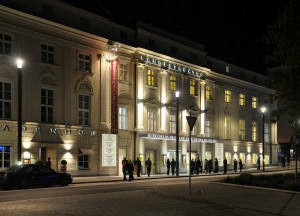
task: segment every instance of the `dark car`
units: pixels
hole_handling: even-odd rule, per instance
[[[72,183],[73,179],[71,175],[67,173],[60,173],[53,170],[47,167],[42,165],[32,164],[24,164],[20,165],[14,165],[9,168],[5,171],[0,171],[0,186],[5,189],[11,187],[24,188],[36,186],[46,186],[57,185],[66,186]]]

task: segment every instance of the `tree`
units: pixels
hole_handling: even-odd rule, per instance
[[[269,76],[271,85],[277,92],[274,96],[273,100],[279,100],[286,101],[285,105],[280,109],[273,113],[274,117],[278,120],[282,114],[288,114],[292,120],[299,119],[300,115],[300,12],[300,1],[296,0],[290,0],[288,5],[280,16],[279,14],[276,22],[268,25],[268,31],[267,35],[263,37],[263,41],[268,45],[270,51],[266,59],[268,63],[274,63],[278,66],[268,70],[270,71]]]

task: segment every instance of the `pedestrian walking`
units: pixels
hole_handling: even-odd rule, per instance
[[[175,173],[176,161],[175,162],[174,158],[172,158],[171,165],[172,175],[176,174]]]
[[[285,167],[286,160],[284,156],[282,157],[281,158],[282,167]]]
[[[243,166],[242,160],[240,158],[239,163],[240,172],[242,172]]]
[[[233,162],[234,166],[234,172],[238,171],[237,170],[237,160],[235,158]]]
[[[260,156],[257,161],[257,170],[260,170],[260,165],[261,167],[260,162]]]
[[[203,171],[203,163],[201,159],[200,160],[200,171],[201,175]]]
[[[204,166],[205,172],[205,174],[207,174],[209,170],[208,160],[206,158],[205,160]]]
[[[289,169],[290,163],[290,156],[288,156],[287,159],[287,166]]]
[[[194,174],[195,166],[195,162],[193,158],[190,163],[191,163],[190,166],[190,170],[192,176]]]
[[[51,158],[49,156],[45,166],[49,168],[51,168]]]
[[[122,167],[123,177],[123,181],[127,180],[127,177],[126,176],[128,171],[127,170],[127,162],[126,157],[123,157],[123,159],[121,163]]]
[[[167,168],[167,175],[169,175],[171,163],[168,157],[166,164]]]
[[[209,161],[208,159],[208,170],[209,174],[211,174],[213,170],[213,162],[211,158]]]
[[[137,167],[137,177],[140,177],[141,168],[142,168],[141,162],[139,158],[137,157],[136,163]]]
[[[129,181],[132,181],[134,178],[133,173],[134,169],[134,165],[131,160],[129,160],[126,166],[127,166],[128,173],[129,177]]]
[[[150,176],[152,163],[149,157],[148,159],[145,164],[146,164],[147,172],[149,178]]]
[[[199,175],[200,165],[200,161],[198,157],[196,160],[196,166],[195,167],[197,175]]]
[[[228,173],[227,172],[227,161],[226,156],[223,161],[223,164],[224,174]]]
[[[216,157],[215,159],[215,168],[214,172],[217,173],[218,173],[219,169],[218,161]]]

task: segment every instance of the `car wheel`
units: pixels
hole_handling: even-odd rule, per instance
[[[29,185],[29,181],[26,179],[21,179],[19,182],[19,183],[18,187],[21,188],[27,188]]]
[[[63,186],[68,186],[68,179],[65,177],[64,176],[61,180],[60,185]]]

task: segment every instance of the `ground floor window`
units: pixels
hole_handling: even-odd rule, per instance
[[[231,164],[232,159],[231,156],[231,152],[225,152],[225,156],[227,160],[227,164]]]
[[[240,153],[240,159],[241,159],[243,164],[247,163],[246,162],[246,160],[245,153]]]
[[[10,146],[6,146],[0,145],[0,169],[3,168],[7,168],[11,166],[11,148]]]
[[[80,150],[82,149],[78,149],[78,169],[88,169],[89,167],[89,156],[82,151]]]
[[[258,156],[257,154],[252,154],[252,164],[256,164],[255,165],[257,164]]]

